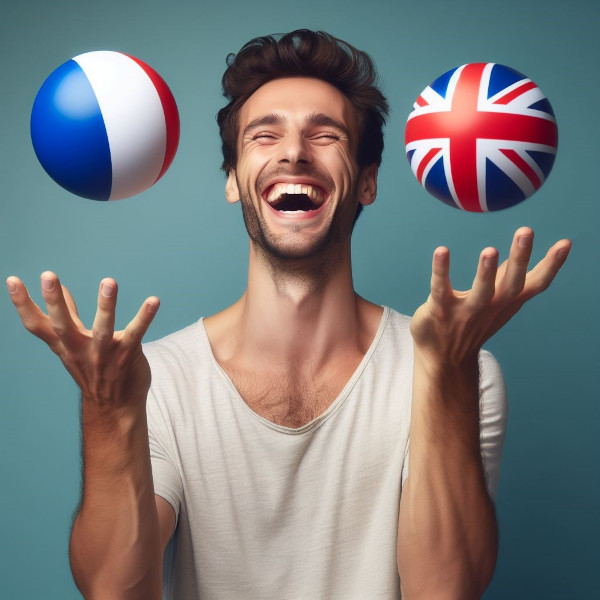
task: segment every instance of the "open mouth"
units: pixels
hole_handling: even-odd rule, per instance
[[[324,191],[314,185],[302,184],[276,183],[268,189],[264,195],[266,200],[272,208],[278,211],[286,213],[295,213],[315,211],[321,207],[325,201],[325,195]]]

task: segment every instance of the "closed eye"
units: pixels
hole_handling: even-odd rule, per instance
[[[276,135],[269,133],[257,133],[259,134],[255,134],[252,138],[253,140],[264,139],[275,139]]]
[[[327,145],[332,144],[341,140],[342,139],[340,135],[333,133],[320,133],[318,134],[312,135],[308,138],[313,144],[322,145]]]

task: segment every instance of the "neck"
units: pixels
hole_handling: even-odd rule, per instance
[[[325,252],[321,252],[317,255],[299,259],[276,257],[251,241],[250,245],[247,296],[262,298],[264,292],[282,302],[291,307],[301,308],[307,304],[319,304],[326,292],[334,290],[343,295],[354,295],[350,254],[350,242],[349,237],[342,246],[332,246]]]
[[[310,259],[310,267],[301,265],[300,261],[274,264],[273,260],[268,260],[251,244],[249,262],[248,287],[241,299],[229,309],[205,322],[218,359],[258,363],[287,369],[292,364],[313,372],[322,368],[328,363],[347,353],[366,352],[378,325],[381,309],[365,301],[356,294],[353,287],[350,253],[350,240],[335,256],[328,256],[323,260]]]
[[[295,261],[267,258],[252,244],[250,249],[248,287],[242,301],[244,305],[243,324],[247,341],[270,360],[299,361],[306,362],[308,356],[321,363],[333,348],[354,334],[358,318],[357,297],[353,288],[350,254],[350,241],[336,252],[302,261]]]

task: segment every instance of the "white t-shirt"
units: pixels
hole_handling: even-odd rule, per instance
[[[153,377],[147,405],[151,455],[155,492],[173,505],[178,524],[165,557],[165,598],[221,600],[354,600],[399,599],[400,585],[395,556],[401,487],[407,476],[413,357],[409,318],[385,307],[377,334],[355,373],[328,410],[306,425],[296,429],[277,425],[259,416],[248,407],[214,357],[202,320],[172,335],[144,346]],[[490,495],[495,497],[507,415],[505,386],[498,364],[489,352],[480,352],[481,451]]]

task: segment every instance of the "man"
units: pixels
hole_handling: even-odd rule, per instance
[[[449,251],[442,246],[434,252],[430,295],[411,320],[359,297],[353,290],[350,254],[351,233],[360,209],[375,201],[387,103],[374,84],[375,71],[368,56],[326,34],[300,30],[283,36],[258,38],[229,58],[222,84],[230,103],[219,114],[228,202],[240,202],[250,240],[248,283],[244,296],[225,310],[142,349],[141,341],[158,308],[158,298],[150,297],[124,331],[113,332],[117,287],[112,278],[101,281],[96,317],[91,332],[80,322],[73,299],[51,271],[41,275],[47,316],[30,300],[21,280],[10,276],[7,287],[25,326],[56,352],[81,388],[84,474],[82,503],[72,531],[70,554],[74,577],[84,596],[92,598],[160,598],[163,578],[167,597],[225,599],[354,599],[399,598],[414,599],[479,598],[492,577],[496,558],[497,530],[493,504],[505,418],[504,386],[496,362],[480,346],[515,314],[526,300],[547,288],[566,259],[571,242],[559,240],[534,269],[527,273],[534,233],[524,226],[515,233],[508,261],[498,268],[495,248],[482,250],[472,290],[456,293],[449,284]]]

